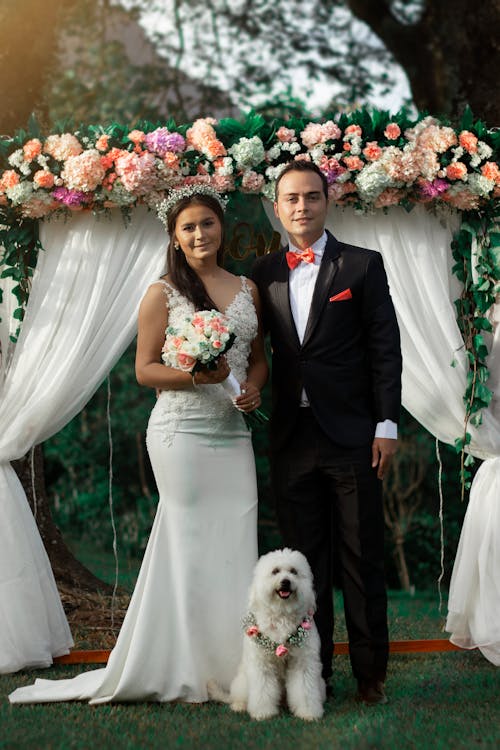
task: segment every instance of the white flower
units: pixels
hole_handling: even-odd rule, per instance
[[[263,161],[265,156],[265,150],[261,139],[257,135],[250,138],[243,137],[227,151],[232,154],[239,168],[247,169],[257,165]]]
[[[21,182],[11,188],[9,188],[5,191],[7,196],[14,206],[19,205],[23,203],[28,201],[32,196],[34,192],[33,187],[31,182],[24,181],[26,182]]]
[[[481,159],[486,160],[490,158],[493,152],[492,148],[484,142],[479,140],[477,144],[477,152]]]
[[[261,194],[270,201],[274,203],[275,197],[275,181],[271,181],[264,184],[261,189]]]
[[[469,175],[468,182],[469,190],[481,196],[482,197],[486,197],[493,189],[495,185],[494,180],[491,180],[482,175],[475,173]]]
[[[268,150],[266,154],[266,158],[270,161],[277,159],[280,156],[281,152],[281,144],[277,143]],[[284,143],[283,146],[285,145]]]
[[[45,154],[40,154],[36,159],[37,163],[44,169],[48,169],[48,158]]]
[[[286,163],[277,165],[274,167],[271,166],[267,168],[265,173],[269,180],[277,180],[283,170],[286,166]]]
[[[324,155],[324,144],[316,144],[309,152],[312,160],[316,164],[320,164],[321,160]]]
[[[8,157],[8,161],[10,165],[14,167],[19,169],[24,162],[24,154],[22,149],[17,149]]]
[[[234,171],[234,167],[232,158],[228,157],[222,157],[222,166],[217,168],[217,174],[224,176],[228,176],[232,175]]]
[[[458,147],[452,148],[453,157],[452,161],[457,161],[463,156],[464,152],[464,148],[460,146],[456,146]]]
[[[361,199],[367,203],[371,202],[387,188],[394,184],[387,172],[379,162],[373,162],[364,167],[355,178],[355,182]]]

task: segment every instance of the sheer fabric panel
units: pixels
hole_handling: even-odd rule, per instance
[[[22,331],[12,357],[3,374],[0,411],[0,477],[2,521],[0,528],[1,571],[0,580],[0,672],[50,664],[53,656],[67,651],[72,642],[48,560],[23,490],[9,462],[26,454],[32,447],[54,434],[82,409],[135,335],[138,306],[146,287],[163,272],[168,237],[155,215],[140,207],[135,210],[130,225],[126,227],[120,214],[114,211],[111,218],[97,218],[87,213],[77,214],[67,221],[59,219],[44,223],[41,228],[41,240],[45,250],[40,253]]]

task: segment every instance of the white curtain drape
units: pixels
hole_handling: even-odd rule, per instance
[[[50,665],[54,656],[67,652],[72,640],[47,557],[23,489],[9,462],[26,454],[32,447],[53,435],[81,410],[135,335],[138,305],[147,287],[164,269],[167,238],[162,224],[144,208],[137,208],[128,227],[118,213],[98,219],[87,213],[77,214],[68,221],[59,219],[41,224],[41,239],[44,251],[40,253],[22,330],[11,359],[5,362],[0,383],[0,505],[2,520],[0,527],[0,672],[11,672],[25,667]],[[8,339],[9,320],[2,309],[2,347]],[[6,293],[5,308],[10,304]]]
[[[451,273],[452,260],[450,247],[453,233],[461,223],[458,216],[437,217],[418,205],[409,213],[399,206],[367,215],[356,214],[353,209],[329,208],[327,227],[339,240],[377,250],[382,253],[401,331],[403,359],[403,406],[440,441],[452,444],[463,432],[465,409],[463,401],[467,371],[465,350],[455,316],[454,301],[460,294],[460,284]],[[485,656],[496,665],[500,662],[500,398],[497,394],[483,416],[483,425],[478,429],[468,426],[472,437],[470,450],[473,455],[485,460],[473,482],[451,581],[446,628],[457,645],[469,648],[479,647]],[[491,375],[488,385],[496,394],[500,393],[500,306],[496,305],[491,315],[494,328],[491,352],[488,363]],[[269,202],[262,202],[275,231],[283,232]]]

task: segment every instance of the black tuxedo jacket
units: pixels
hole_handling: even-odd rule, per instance
[[[293,433],[300,402],[301,390],[305,387],[313,414],[322,428],[334,443],[347,447],[367,445],[373,440],[376,423],[388,419],[398,423],[400,414],[402,366],[399,331],[381,255],[377,252],[339,242],[328,232],[328,239],[317,278],[303,342],[299,341],[292,315],[289,298],[289,273],[284,250],[263,256],[256,261],[252,276],[258,287],[262,302],[264,329],[270,333],[272,350],[272,384],[273,406],[271,424],[271,449],[279,449]]]

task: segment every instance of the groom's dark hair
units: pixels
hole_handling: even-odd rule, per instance
[[[275,200],[277,200],[279,184],[283,176],[288,173],[293,171],[302,172],[314,172],[321,178],[323,193],[328,201],[328,183],[325,175],[314,162],[301,159],[289,162],[282,171],[276,181],[275,188]]]

